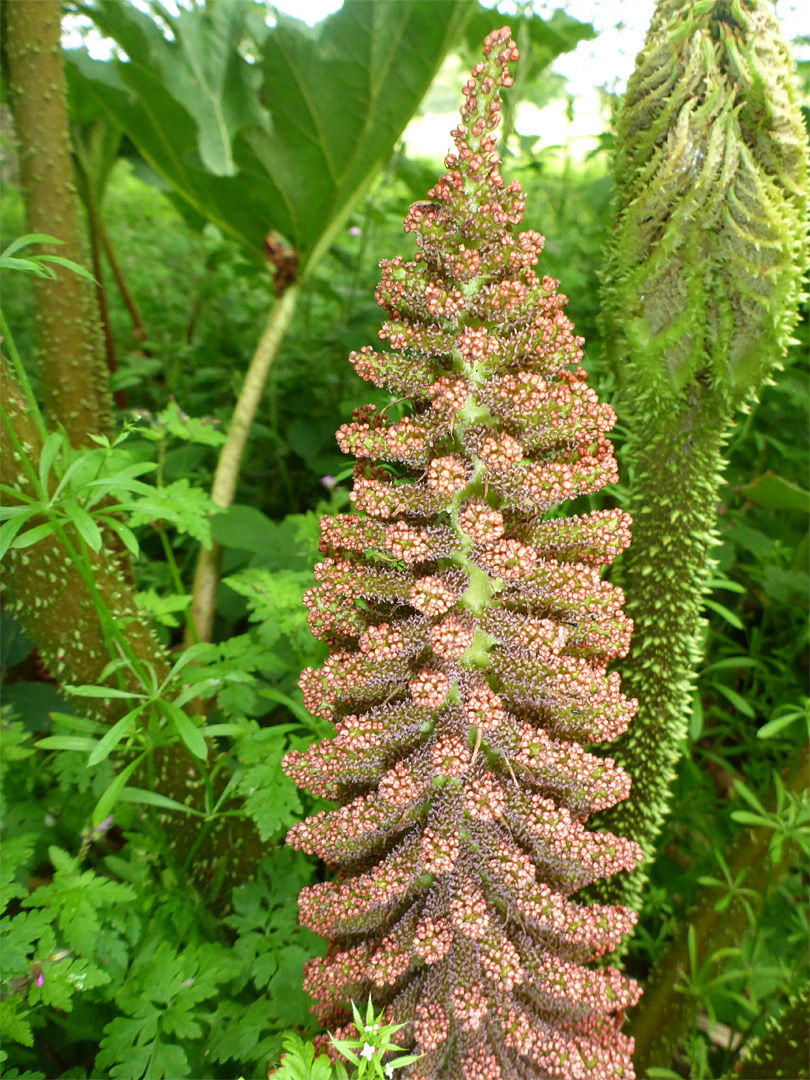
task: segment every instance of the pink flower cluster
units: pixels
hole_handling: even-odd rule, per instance
[[[518,183],[503,184],[495,148],[500,88],[511,86],[508,64],[519,55],[506,27],[489,35],[469,81],[447,173],[404,219],[418,246],[413,262],[384,261],[376,298],[388,316],[380,332],[390,352],[364,348],[350,357],[360,376],[409,400],[381,412],[367,405],[337,432],[340,447],[355,456],[353,513],[323,520],[316,583],[306,596],[310,626],[331,648],[326,664],[301,676],[305,706],[335,724],[333,737],[287,756],[284,767],[300,786],[340,804],[293,827],[290,844],[322,858],[336,875],[300,895],[301,920],[331,942],[326,956],[307,964],[306,983],[321,1021],[337,1030],[348,1021],[347,1001],[374,998],[420,1058],[402,1074],[413,1080],[493,1080],[540,1077],[574,1080],[632,1080],[631,1045],[616,1019],[640,996],[637,984],[613,969],[586,966],[615,947],[635,922],[631,912],[569,899],[582,885],[635,866],[641,850],[630,840],[586,829],[587,816],[627,797],[630,781],[621,768],[590,745],[616,739],[636,709],[606,665],[626,653],[631,627],[622,612],[622,593],[598,575],[629,542],[629,518],[618,509],[555,517],[561,501],[596,491],[617,477],[608,433],[616,417],[586,384],[581,339],[575,336],[555,280],[537,273],[544,237],[519,228],[524,207]]]

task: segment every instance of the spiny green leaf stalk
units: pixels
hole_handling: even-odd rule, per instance
[[[61,5],[57,0],[11,0],[7,5],[7,48],[9,61],[11,101],[20,152],[20,165],[28,231],[56,236],[64,245],[46,250],[86,266],[88,261],[79,202],[74,185],[60,37]],[[105,357],[95,285],[60,266],[55,280],[34,281],[36,333],[45,410],[51,420],[62,422],[74,444],[89,443],[88,434],[110,432],[112,423]]]
[[[763,1035],[748,1047],[729,1080],[761,1080],[766,1077],[776,1080],[793,1080],[810,1075],[810,1027],[807,1020],[810,1009],[810,987],[806,983],[795,995],[781,1013],[770,1021]]]

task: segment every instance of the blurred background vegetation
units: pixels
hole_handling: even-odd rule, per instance
[[[789,770],[808,736],[808,328],[807,307],[785,366],[734,430],[717,510],[721,543],[715,552],[714,590],[705,610],[704,653],[672,808],[626,965],[644,980],[707,889],[716,888],[718,911],[745,913],[733,942],[701,942],[676,991],[690,1002],[690,1029],[684,1045],[652,1076],[721,1077],[737,1053],[806,981],[810,934],[807,899],[806,825],[774,801],[774,775]],[[333,435],[358,404],[390,400],[353,375],[347,353],[375,341],[381,315],[373,300],[380,258],[413,251],[413,239],[402,235],[402,217],[442,170],[439,153],[421,153],[412,134],[381,164],[312,267],[261,397],[232,509],[212,518],[213,534],[224,550],[213,641],[252,650],[251,681],[228,706],[278,737],[261,783],[279,785],[276,816],[262,831],[267,851],[261,874],[223,924],[205,926],[209,940],[239,941],[267,966],[261,985],[267,1003],[261,1020],[245,1020],[241,1043],[181,1035],[189,1071],[146,1075],[264,1076],[286,1028],[308,1032],[307,1001],[300,989],[300,963],[319,945],[295,925],[295,896],[316,869],[283,848],[284,831],[312,802],[291,792],[276,765],[290,738],[311,739],[313,732],[286,733],[301,667],[322,661],[322,647],[309,636],[300,600],[316,559],[318,517],[347,506],[350,473]],[[127,296],[122,293],[108,260],[101,264],[115,364],[116,422],[133,426],[126,446],[134,460],[157,462],[157,483],[209,491],[218,455],[216,433],[224,430],[274,297],[268,260],[186,203],[153,162],[144,161],[131,132],[119,130],[107,158],[100,212]],[[483,33],[507,20],[524,35],[533,59],[510,104],[504,175],[520,180],[527,196],[524,225],[548,236],[543,271],[559,278],[578,332],[586,338],[586,368],[599,395],[621,410],[598,330],[600,264],[611,216],[610,122],[615,86],[602,91],[604,128],[584,145],[569,130],[560,140],[523,133],[517,99],[575,121],[576,101],[570,84],[548,67],[551,59],[599,36],[586,19],[500,5],[497,14],[476,7],[413,119],[455,108],[462,76]],[[74,850],[100,787],[62,754],[40,750],[20,756],[5,781],[7,836],[22,831],[36,835],[29,875],[48,877],[48,845]],[[11,1048],[11,1075],[100,1076],[93,1060],[101,1024],[125,1009],[120,999],[82,1005],[77,995],[72,1019],[57,1006],[34,1008],[35,1046]],[[165,532],[146,520],[136,526],[141,552],[134,564],[135,587],[165,646],[180,648],[199,540],[190,532],[169,533],[172,562],[167,556]],[[21,723],[21,744],[53,731],[52,712],[72,712],[10,613],[2,613],[3,706]],[[38,379],[29,276],[3,273],[3,311],[36,389]],[[767,848],[754,894],[745,864],[728,869],[729,846],[755,819],[766,819],[794,853],[785,866],[780,852]],[[9,112],[3,106],[2,247],[26,232]],[[69,62],[70,107],[81,164],[80,131],[110,118],[87,104],[84,64]],[[95,7],[70,4],[64,30],[71,45],[91,28]],[[120,830],[94,856],[96,866],[119,872],[125,836]],[[593,506],[622,504],[622,486],[590,499]],[[256,996],[231,982],[229,1006]],[[612,436],[626,478],[621,421]],[[238,1013],[226,1009],[218,1020],[223,1031]],[[797,70],[808,89],[808,63]],[[109,1075],[135,1076],[114,1065]]]

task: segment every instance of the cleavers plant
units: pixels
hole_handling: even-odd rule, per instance
[[[414,1079],[486,1080],[533,1076],[632,1077],[632,1041],[618,1031],[617,1015],[639,998],[638,984],[610,968],[590,969],[585,964],[615,948],[635,917],[621,906],[581,905],[568,896],[596,879],[632,868],[641,856],[636,842],[583,827],[588,815],[626,798],[631,780],[613,761],[586,748],[624,732],[635,710],[606,666],[628,649],[631,625],[621,612],[622,594],[599,574],[629,542],[629,518],[617,509],[566,518],[554,516],[562,501],[598,490],[617,478],[608,432],[616,417],[586,384],[581,351],[556,281],[534,272],[545,239],[533,231],[517,232],[524,206],[518,182],[504,185],[495,148],[501,88],[511,86],[508,64],[519,56],[507,27],[485,38],[484,59],[473,68],[446,173],[404,219],[419,248],[413,261],[384,260],[376,300],[389,316],[378,335],[392,346],[386,354],[365,346],[350,357],[361,377],[405,396],[382,414],[366,405],[338,433],[340,448],[356,457],[352,513],[322,520],[317,584],[305,595],[311,629],[332,648],[324,667],[305,670],[301,682],[306,708],[335,725],[334,737],[287,755],[284,769],[299,785],[342,804],[293,826],[287,842],[323,858],[339,877],[304,890],[299,901],[302,922],[332,942],[326,957],[308,962],[305,981],[321,1021],[341,1034],[351,1017],[347,1002],[373,996],[386,1022],[402,1024],[397,1040],[421,1056],[402,1074]]]

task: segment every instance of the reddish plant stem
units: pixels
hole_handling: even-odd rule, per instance
[[[101,326],[103,331],[108,370],[112,376],[117,370],[117,363],[114,342],[110,324],[108,306],[101,262],[101,255],[99,243],[99,220],[95,207],[88,206],[88,220],[91,256],[100,316]],[[114,399],[117,407],[122,410],[126,409],[128,405],[126,394],[122,388],[114,391]]]
[[[107,260],[123,300],[130,314],[133,325],[133,334],[137,341],[141,344],[148,338],[138,306],[128,287],[110,239],[108,231],[103,221],[99,218],[98,223],[99,236]],[[142,346],[143,355],[152,356],[152,351]]]

